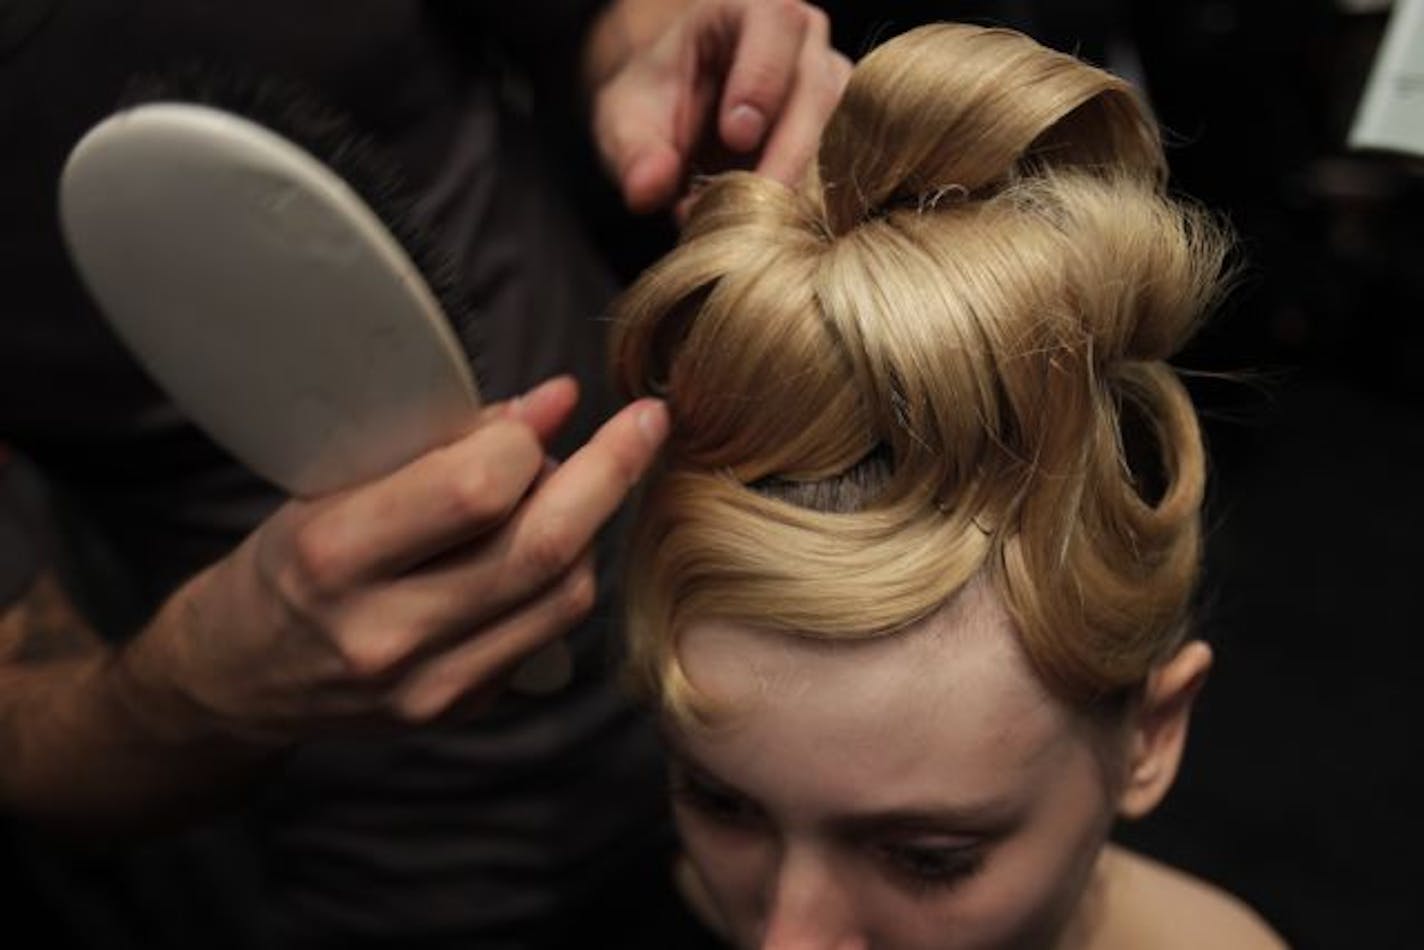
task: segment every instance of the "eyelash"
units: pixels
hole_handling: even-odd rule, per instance
[[[983,864],[984,853],[977,846],[933,847],[897,844],[872,845],[872,853],[892,877],[905,888],[918,896],[925,896],[949,889],[978,872]],[[758,827],[764,823],[764,816],[756,806],[739,795],[706,786],[684,776],[674,776],[671,782],[671,792],[677,799],[707,818],[726,827],[742,829]]]
[[[926,895],[949,889],[977,873],[983,865],[983,853],[978,847],[929,847],[909,845],[880,845],[875,848],[876,855],[893,876],[917,895]]]
[[[712,820],[727,826],[746,827],[760,823],[764,817],[756,806],[741,796],[706,786],[694,780],[675,776],[671,783],[672,794],[680,801]]]

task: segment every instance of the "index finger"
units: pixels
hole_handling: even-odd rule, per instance
[[[510,568],[521,572],[525,584],[539,585],[561,574],[573,563],[646,472],[666,438],[670,423],[665,403],[656,399],[643,399],[630,404],[603,425],[593,438],[544,480],[514,516],[509,527]]]
[[[776,127],[770,135],[757,167],[759,173],[794,186],[802,177],[814,158],[825,125],[840,99],[851,72],[851,62],[829,45],[829,23],[823,17],[811,25],[800,55],[800,65],[795,86]]]
[[[460,440],[426,453],[392,474],[330,500],[306,527],[307,544],[317,549],[326,576],[337,584],[397,573],[502,524],[545,465],[544,445],[558,431],[578,401],[578,387],[571,378],[558,376],[516,399],[486,407],[477,425]]]

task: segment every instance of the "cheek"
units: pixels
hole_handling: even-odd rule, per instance
[[[962,894],[963,901],[958,908],[965,923],[972,921],[978,937],[972,946],[1040,946],[1050,944],[1081,903],[1085,888],[1091,878],[1111,824],[1111,812],[1102,799],[1087,789],[1079,796],[1055,796],[1035,820],[1011,839],[1000,844],[978,880]]]
[[[1080,851],[1039,848],[1027,843],[1019,847],[1008,845],[1002,847],[995,863],[958,907],[966,936],[972,932],[977,936],[970,945],[1001,947],[1042,946],[1051,944],[1079,904],[1083,888],[1100,851],[1101,843],[1095,839],[1084,843]]]

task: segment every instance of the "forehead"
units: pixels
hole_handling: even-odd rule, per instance
[[[1003,794],[1041,774],[1075,739],[1072,718],[1039,684],[1019,646],[1011,620],[988,585],[976,581],[937,614],[897,634],[852,641],[815,640],[728,623],[705,622],[686,629],[678,651],[691,684],[730,715],[712,727],[688,726],[675,731],[675,738],[700,762],[751,793],[822,799],[868,807],[896,807],[907,803],[890,799]]]

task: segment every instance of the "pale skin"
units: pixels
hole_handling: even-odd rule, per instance
[[[1206,645],[1192,642],[1156,671],[1140,704],[1124,724],[1093,722],[1053,698],[1032,673],[996,594],[979,581],[932,618],[896,635],[853,642],[830,643],[710,620],[687,628],[679,653],[693,685],[722,711],[708,724],[668,722],[676,813],[688,859],[680,877],[695,906],[737,947],[855,950],[967,950],[971,948],[1277,948],[1284,945],[1254,913],[1222,891],[1105,843],[1113,820],[1149,812],[1168,790],[1180,760],[1191,704],[1211,662]]]
[[[579,621],[596,599],[591,541],[651,463],[667,434],[667,410],[658,400],[640,400],[613,416],[583,448],[556,467],[545,448],[578,401],[574,381],[555,378],[511,403],[488,407],[461,438],[380,479],[327,498],[289,502],[226,557],[178,588],[134,641],[115,649],[90,636],[56,584],[47,581],[0,612],[0,810],[58,824],[114,832],[175,820],[238,788],[272,752],[334,730],[417,724],[475,713],[497,693],[512,667]],[[590,28],[580,64],[596,140],[613,178],[634,211],[684,208],[696,148],[709,131],[725,150],[788,182],[800,176],[850,68],[830,46],[824,14],[794,0],[615,0]],[[715,103],[705,91],[725,90]]]

